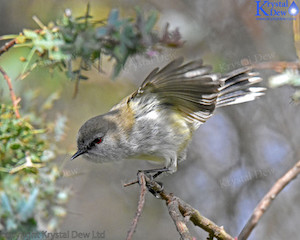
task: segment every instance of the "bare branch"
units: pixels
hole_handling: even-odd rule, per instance
[[[0,56],[4,53],[6,52],[17,43],[16,39],[12,39],[12,40],[6,43],[5,44],[5,45],[0,48]]]
[[[130,228],[128,232],[126,240],[131,240],[136,229],[139,218],[141,215],[145,202],[145,195],[147,191],[145,176],[143,172],[139,172],[138,176],[139,180],[139,183],[141,187],[140,195],[137,209],[136,214],[133,220]]]
[[[197,210],[192,207],[179,198],[166,193],[158,183],[154,181],[152,181],[150,186],[152,190],[158,193],[161,197],[164,200],[168,203],[169,202],[174,198],[176,198],[179,204],[179,209],[181,213],[184,217],[190,217],[190,219],[196,227],[197,226],[198,226],[207,232],[215,237],[220,240],[231,240],[235,239],[225,232],[224,228],[218,226],[213,222],[200,214]],[[146,180],[148,181],[147,177]]]
[[[198,226],[209,233],[211,235],[218,239],[223,240],[233,240],[234,238],[227,233],[226,232],[222,226],[220,227],[218,226],[213,222],[209,219],[201,215],[198,210],[194,209],[193,207],[181,200],[182,199],[177,198],[179,202],[179,207],[180,211],[184,216],[188,216],[190,217],[190,221],[196,226]]]
[[[288,184],[294,179],[295,179],[300,172],[300,161],[298,161],[284,176],[277,180],[277,181],[272,187],[269,191],[258,204],[254,210],[252,214],[252,215],[243,229],[239,235],[238,239],[241,240],[245,240],[248,238],[252,231],[255,227],[260,219],[266,211],[270,206],[272,202],[276,197],[284,188],[287,184]]]
[[[209,233],[210,238],[214,237],[220,240],[234,240],[234,238],[227,233],[225,231],[223,227],[218,227],[215,223],[201,215],[198,211],[185,202],[179,198],[165,192],[160,184],[150,179],[145,175],[144,175],[146,186],[148,190],[159,195],[161,199],[165,200],[168,207],[170,216],[171,216],[182,239],[193,239],[190,234],[186,226],[185,219],[190,220],[194,225],[199,227]],[[136,183],[136,181],[131,182],[123,186],[128,186],[132,185]],[[140,186],[143,187],[143,185]]]
[[[167,201],[167,205],[168,207],[169,213],[181,237],[181,240],[192,240],[193,238],[189,232],[188,228],[187,228],[185,220],[181,213],[179,209],[179,203],[177,198],[172,196],[171,201]]]
[[[6,81],[9,88],[11,98],[15,114],[17,118],[20,118],[20,115],[18,109],[18,103],[20,102],[20,98],[16,98],[16,96],[13,90],[13,89],[10,77],[7,74],[1,66],[0,67],[0,72],[1,72],[3,76]]]
[[[75,99],[78,93],[79,89],[79,81],[80,81],[78,77],[75,81],[76,81],[75,84],[74,90],[73,93],[73,97],[71,98]]]
[[[123,187],[127,187],[138,183],[140,182],[138,180],[134,180],[134,181],[127,183],[123,184]]]

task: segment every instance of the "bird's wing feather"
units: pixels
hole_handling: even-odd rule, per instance
[[[128,101],[138,101],[142,98],[147,98],[153,95],[158,98],[160,103],[171,108],[173,108],[179,112],[186,118],[192,121],[196,120],[204,122],[209,118],[215,109],[216,101],[221,83],[219,80],[219,76],[215,74],[211,74],[211,67],[203,65],[202,60],[193,61],[183,64],[183,58],[178,58],[170,63],[160,70],[157,68],[153,70],[143,82],[140,88],[131,95]]]

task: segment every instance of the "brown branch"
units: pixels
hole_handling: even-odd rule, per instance
[[[7,74],[1,66],[0,67],[0,72],[1,72],[3,76],[6,81],[9,88],[11,98],[15,114],[17,118],[20,118],[20,115],[18,109],[18,103],[20,102],[20,98],[16,98],[16,96],[13,90],[13,89],[10,77]]]
[[[148,190],[159,195],[161,199],[165,200],[168,207],[170,216],[171,216],[182,239],[192,239],[184,221],[182,217],[183,217],[189,219],[194,225],[199,227],[208,232],[211,238],[213,236],[219,240],[234,240],[234,238],[227,233],[225,231],[223,227],[218,227],[215,223],[201,215],[199,212],[179,198],[165,192],[160,184],[152,180],[152,181],[146,176],[144,175],[146,183]],[[137,182],[135,181],[124,185],[125,186],[129,186]],[[177,206],[178,210],[174,210]],[[180,211],[181,217],[178,214]]]
[[[184,216],[188,216],[190,217],[190,221],[196,226],[198,226],[207,232],[212,236],[213,236],[218,239],[223,240],[233,240],[234,238],[227,233],[226,232],[222,226],[220,227],[210,220],[211,219],[206,218],[200,214],[198,210],[195,209],[191,206],[180,199],[178,197],[180,211]]]
[[[168,202],[172,200],[172,198],[176,198],[178,202],[179,206],[179,209],[181,213],[184,217],[189,217],[191,221],[194,225],[199,227],[215,237],[220,240],[233,240],[234,238],[227,233],[225,231],[223,227],[218,227],[215,223],[203,216],[195,209],[185,202],[179,198],[166,193],[158,183],[152,180],[151,185],[148,186],[155,192],[159,193],[160,197],[168,203]],[[146,180],[148,181],[147,177]]]
[[[167,201],[167,205],[168,207],[169,213],[181,237],[181,240],[193,240],[193,238],[189,232],[188,228],[187,228],[185,220],[179,209],[179,203],[177,198],[176,197],[172,197],[172,194],[171,197],[170,201]]]
[[[284,188],[287,184],[288,184],[300,174],[300,161],[298,161],[294,166],[279,179],[277,181],[272,187],[269,191],[258,204],[254,210],[252,214],[252,215],[243,229],[239,235],[238,239],[241,240],[245,240],[248,238],[252,231],[255,227],[260,219],[266,211],[270,206],[272,202],[276,197]]]
[[[73,99],[75,99],[79,91],[79,86],[81,71],[83,63],[83,59],[82,57],[79,64],[79,68],[77,73],[76,74],[75,84],[73,94]]]
[[[75,99],[78,93],[79,89],[79,81],[80,81],[78,77],[75,81],[76,81],[75,84],[72,98]]]
[[[16,39],[12,39],[11,41],[5,43],[4,46],[3,45],[0,49],[0,56],[4,53],[6,52],[17,43]]]
[[[126,240],[131,240],[136,229],[139,218],[141,215],[145,202],[145,195],[147,191],[145,176],[143,172],[139,172],[138,176],[140,187],[141,185],[140,195],[137,210],[135,216],[133,220],[130,228],[128,232]]]

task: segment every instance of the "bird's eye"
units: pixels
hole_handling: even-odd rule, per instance
[[[97,138],[93,141],[93,143],[98,144],[100,144],[103,140],[103,138],[101,137]]]

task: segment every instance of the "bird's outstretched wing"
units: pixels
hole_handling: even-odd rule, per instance
[[[183,64],[183,58],[178,58],[170,63],[160,70],[159,68],[154,69],[148,76],[137,91],[136,91],[129,97],[128,102],[133,101],[153,95],[158,99],[161,104],[174,109],[183,115],[187,119],[192,121],[196,120],[204,123],[212,114],[215,109],[220,86],[223,84],[218,80],[220,76],[216,74],[211,74],[211,67],[203,65],[202,60],[196,60]]]

